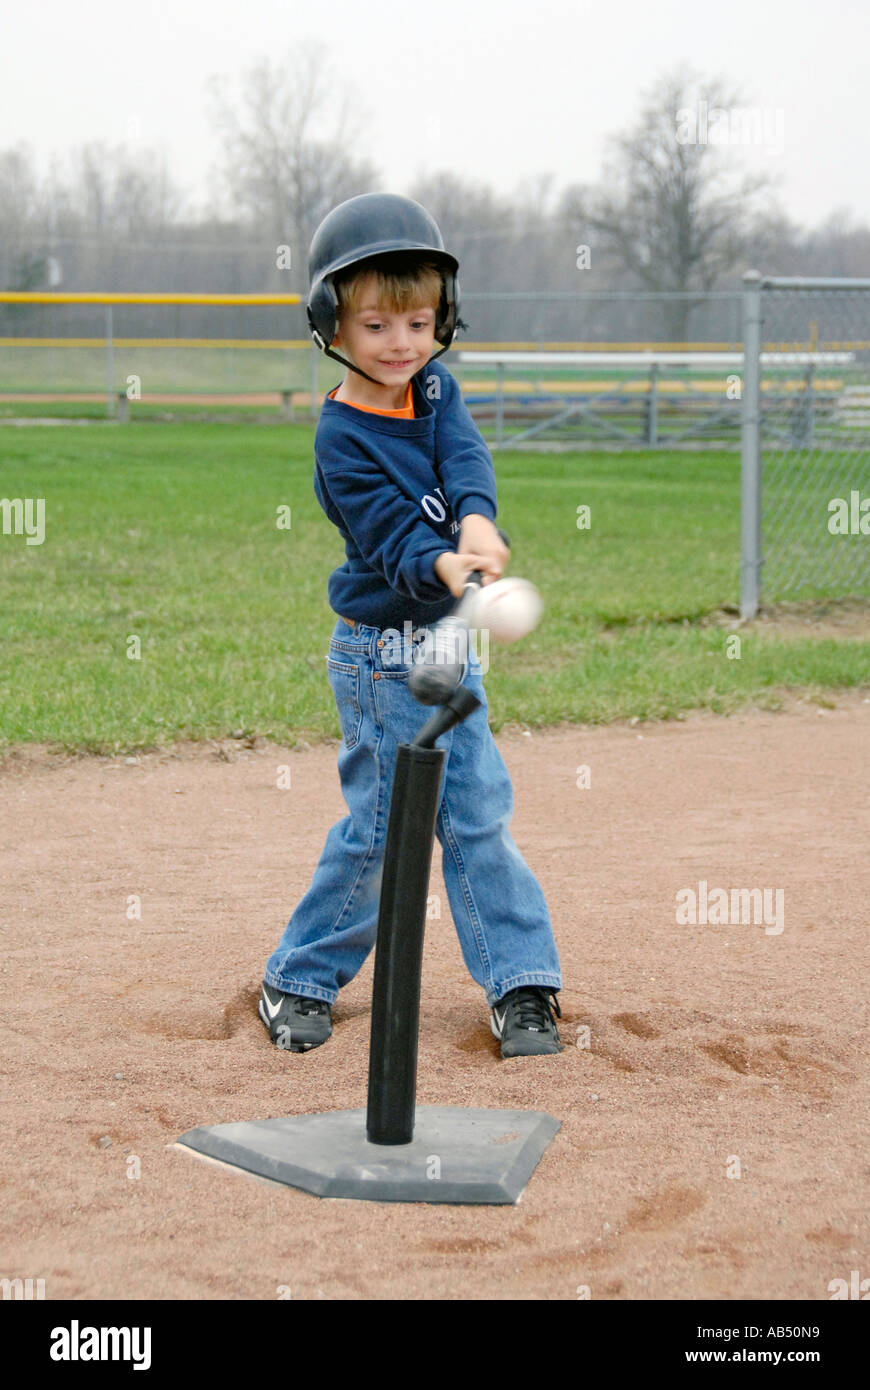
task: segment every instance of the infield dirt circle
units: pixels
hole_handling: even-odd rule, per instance
[[[517,1206],[493,1208],[327,1201],[209,1164],[173,1146],[179,1134],[197,1125],[364,1106],[373,957],[339,999],[330,1043],[304,1056],[276,1050],[255,1013],[263,965],[311,877],[328,828],[345,814],[333,744],[291,749],[229,741],[125,758],[66,759],[35,748],[11,753],[2,764],[2,1122],[0,1137],[0,1204],[4,1274],[45,1279],[47,1299],[275,1299],[282,1284],[294,1299],[577,1299],[829,1299],[831,1280],[870,1276],[868,1116],[869,692],[834,697],[831,708],[796,701],[784,712],[497,735],[515,790],[514,838],[545,890],[563,963],[561,1055],[502,1062],[481,993],[464,968],[449,912],[436,842],[424,962],[418,1104],[545,1109],[563,1123]],[[761,923],[679,924],[676,895],[704,881],[712,888],[782,890],[782,931]]]

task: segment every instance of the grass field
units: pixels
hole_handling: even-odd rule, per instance
[[[340,735],[323,659],[334,620],[326,598],[327,575],[345,559],[340,539],[312,493],[313,429],[302,424],[267,430],[235,423],[186,425],[4,429],[0,438],[0,498],[45,498],[45,541],[31,547],[22,536],[0,534],[0,746],[35,741],[94,751],[129,751],[184,739],[261,734],[287,743]],[[513,539],[510,572],[532,578],[547,605],[540,629],[513,648],[491,648],[487,688],[494,730],[509,722],[539,727],[565,721],[673,718],[698,707],[726,713],[749,701],[775,708],[788,690],[823,692],[870,684],[870,643],[752,625],[742,630],[739,659],[725,652],[738,597],[739,456],[733,453],[496,454],[500,523]],[[291,507],[291,529],[277,529],[276,516],[280,505]],[[577,507],[591,506],[591,528],[577,529]],[[127,658],[130,636],[140,639],[141,659]]]

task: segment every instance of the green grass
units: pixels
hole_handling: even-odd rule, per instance
[[[169,402],[153,403],[149,401],[133,402],[130,408],[131,422],[220,422],[229,421],[286,424],[280,406],[217,401],[194,403],[173,400]],[[0,402],[0,421],[34,419],[57,421],[82,420],[115,426],[120,422],[107,417],[107,401],[103,398],[99,400],[60,401],[52,399],[41,401]],[[308,405],[295,407],[298,421],[308,420]]]
[[[115,391],[126,390],[128,374],[139,375],[143,400],[151,393],[278,391],[285,389],[309,390],[311,369],[309,349],[257,349],[174,347],[126,347],[116,344],[113,361]],[[65,391],[100,392],[107,388],[107,351],[102,347],[36,347],[0,345],[0,377],[4,392]],[[341,379],[341,370],[337,363],[330,372],[320,363],[331,386]]]
[[[5,428],[0,433],[0,497],[45,498],[47,532],[42,546],[0,533],[0,746],[35,741],[94,751],[121,751],[243,732],[291,742],[340,735],[323,659],[334,620],[325,595],[328,575],[344,558],[340,537],[321,511],[312,490],[312,428],[303,424],[268,430],[244,425],[191,423],[165,426]],[[870,644],[744,630],[740,659],[728,659],[721,610],[737,601],[739,536],[739,458],[733,453],[520,454],[496,454],[500,523],[512,537],[511,573],[527,576],[540,588],[547,608],[539,629],[514,647],[491,647],[486,681],[492,727],[677,717],[690,708],[733,711],[748,701],[774,708],[789,688],[815,692],[868,685]],[[292,507],[291,529],[276,528],[276,508]],[[591,506],[591,529],[576,528],[579,505]],[[141,642],[141,659],[127,659],[129,637]]]

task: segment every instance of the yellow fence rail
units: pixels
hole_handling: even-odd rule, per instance
[[[107,305],[193,305],[202,307],[213,306],[268,306],[295,305],[303,302],[300,294],[229,294],[187,293],[65,292],[25,291],[0,291],[0,302],[15,304],[84,304]]]

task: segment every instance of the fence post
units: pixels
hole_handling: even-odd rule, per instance
[[[496,408],[496,446],[501,447],[503,439],[503,409],[504,363],[500,361],[496,364],[497,385]]]
[[[106,361],[107,383],[107,418],[113,418],[115,413],[116,398],[115,393],[114,347],[113,336],[113,313],[111,304],[107,304],[105,312],[106,328]]]
[[[744,364],[742,405],[740,615],[742,620],[754,618],[758,612],[762,558],[761,511],[760,372],[761,324],[761,274],[751,269],[743,275],[743,342]]]
[[[797,442],[798,447],[811,448],[813,444],[815,410],[814,393],[815,365],[810,362],[805,375],[805,385],[800,436]]]
[[[656,447],[658,442],[658,397],[657,390],[659,367],[658,363],[653,363],[650,367],[649,388],[647,400],[647,444],[652,447]]]

